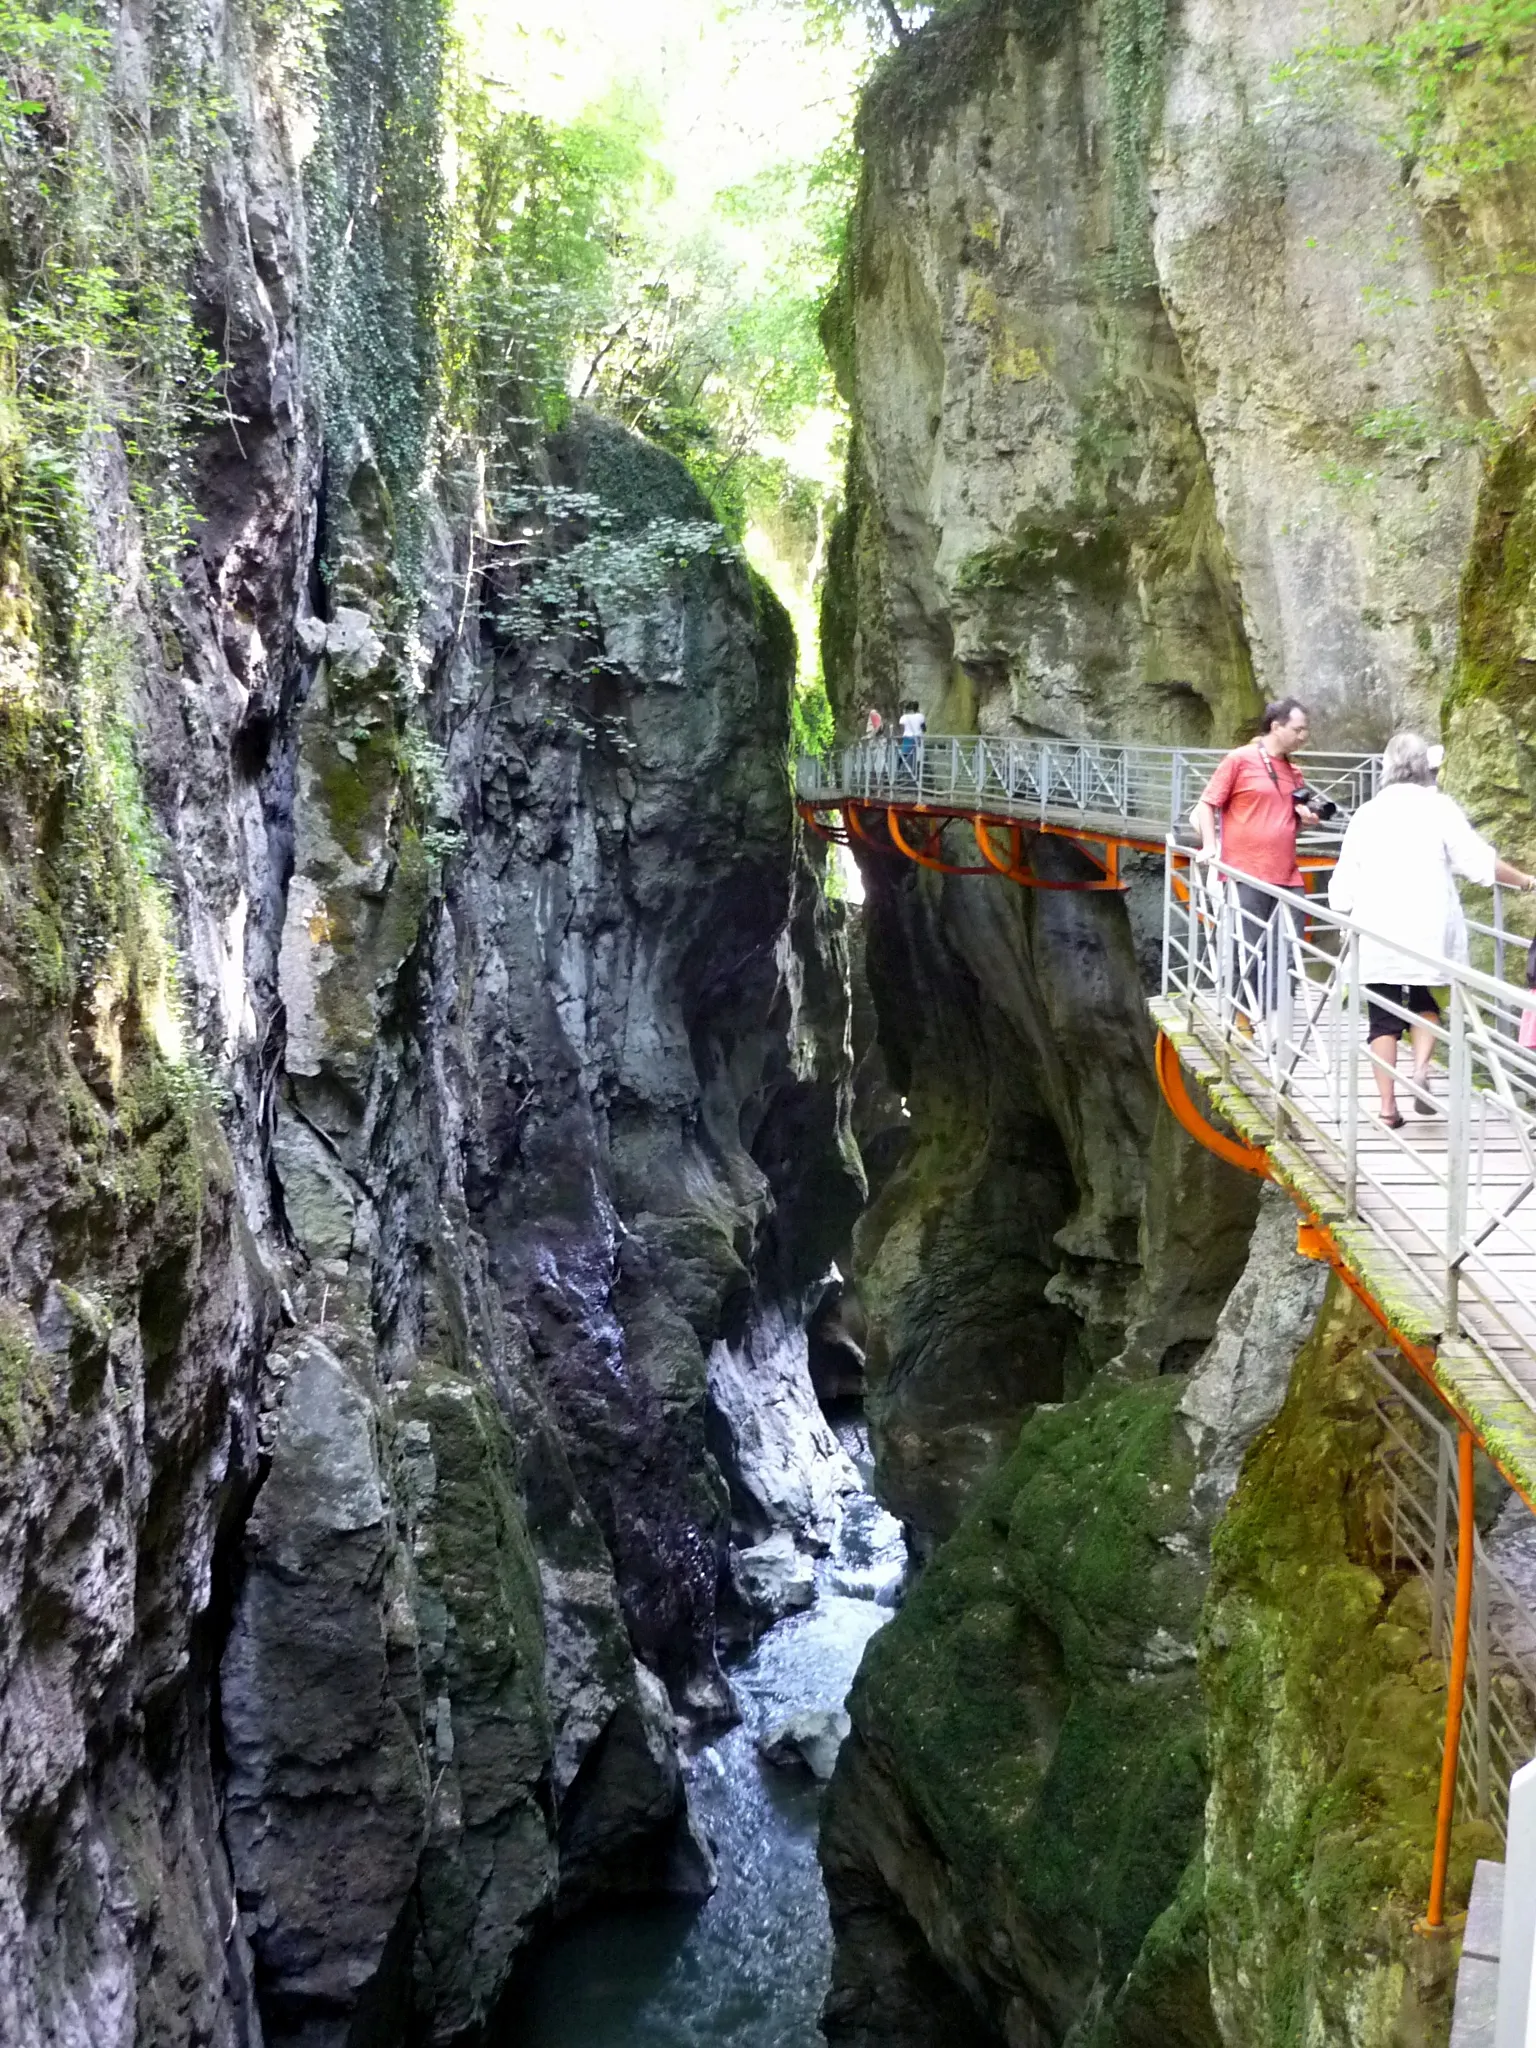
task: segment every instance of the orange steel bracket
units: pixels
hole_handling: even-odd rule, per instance
[[[984,815],[977,813],[971,821],[978,848],[986,862],[999,874],[1021,886],[1032,886],[1035,877],[1023,866],[1022,831],[1018,823],[1012,822],[1007,825],[1011,854],[1010,860],[1005,861],[999,858],[993,846],[991,837],[992,823]]]
[[[832,844],[847,845],[849,840],[846,826],[840,831],[823,822],[818,806],[805,802],[799,802],[796,807],[801,820],[811,831]]]
[[[887,822],[891,837],[898,850],[917,863],[941,873],[956,875],[984,874],[990,870],[984,866],[966,867],[944,861],[937,857],[929,850],[942,839],[943,821],[939,819],[925,836],[921,847],[910,843],[901,830],[901,811],[893,805],[887,811]]]
[[[1319,1225],[1303,1219],[1296,1224],[1296,1250],[1298,1255],[1316,1262],[1331,1264],[1331,1245],[1327,1234]]]
[[[851,834],[862,840],[874,850],[886,854],[891,853],[894,849],[887,844],[883,844],[875,838],[861,820],[859,806],[851,802],[847,805],[845,814],[847,818]]]
[[[1202,1114],[1189,1092],[1176,1048],[1166,1034],[1159,1033],[1156,1046],[1156,1068],[1160,1089],[1174,1117],[1185,1130],[1207,1149],[1227,1163],[1263,1178],[1271,1177],[1265,1152],[1217,1131]]]
[[[1044,891],[1071,893],[1122,891],[1118,868],[1119,842],[1107,840],[1102,858],[1076,833],[1047,825],[1030,825],[1030,831],[1068,838],[1101,872],[1100,878],[1092,881],[1067,881],[1042,878],[1025,865],[1022,844],[1022,828],[1018,821],[992,818],[977,812],[970,819],[980,852],[990,868],[1018,885]],[[991,831],[1000,827],[1008,831],[1013,852],[1010,862],[1000,860],[991,841]],[[960,872],[985,872],[979,869],[965,869]]]
[[[1429,1903],[1421,1926],[1426,1932],[1442,1928],[1458,1768],[1460,1734],[1464,1702],[1473,1584],[1474,1523],[1473,1435],[1464,1425],[1458,1434],[1458,1547],[1451,1665]]]

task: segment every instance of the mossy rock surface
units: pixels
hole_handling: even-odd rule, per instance
[[[1428,1893],[1445,1699],[1444,1667],[1430,1646],[1428,1602],[1421,1579],[1391,1563],[1374,1369],[1369,1356],[1379,1334],[1335,1283],[1313,1335],[1298,1357],[1286,1406],[1251,1451],[1238,1491],[1217,1536],[1200,1666],[1210,1714],[1212,1779],[1207,1898],[1213,1991],[1227,2039],[1266,2048],[1327,2041],[1377,2048],[1445,2040],[1450,2009],[1442,1961],[1411,1933]],[[1465,1903],[1475,1855],[1499,1854],[1490,1830],[1476,1822],[1456,1831],[1451,1877],[1452,1906]]]
[[[1181,1532],[1189,1511],[1191,1459],[1175,1410],[1183,1381],[1172,1377],[1038,1413],[894,1622],[872,1644],[851,1698],[857,1736],[895,1785],[944,1866],[948,1908],[963,1928],[966,1966],[1004,2033],[1028,2010],[1061,2036],[1075,2025],[1098,2024],[1094,2044],[1127,2041],[1106,2009],[1124,1989],[1152,1928],[1179,1898],[1199,1846],[1205,1789],[1202,1718],[1192,1650],[1203,1586],[1200,1560]],[[1164,1929],[1142,2002],[1168,2014],[1165,2042],[1211,2043],[1196,1895]]]

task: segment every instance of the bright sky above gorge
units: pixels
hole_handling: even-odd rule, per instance
[[[814,594],[827,518],[841,474],[841,414],[815,338],[815,312],[830,282],[849,191],[848,137],[854,97],[871,52],[857,16],[809,29],[808,11],[795,0],[492,0],[463,0],[460,22],[472,70],[491,84],[498,102],[615,151],[606,239],[612,251],[611,306],[574,345],[569,386],[682,453],[792,612],[800,645],[802,683],[816,674]],[[635,394],[665,384],[665,401],[646,404]]]

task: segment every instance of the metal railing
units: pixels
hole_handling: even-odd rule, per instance
[[[1378,1100],[1373,1074],[1384,1066],[1366,1044],[1366,995],[1360,971],[1361,941],[1379,936],[1313,898],[1255,882],[1219,862],[1194,859],[1170,842],[1166,863],[1162,987],[1170,1006],[1207,1045],[1223,1072],[1270,1122],[1276,1139],[1295,1138],[1347,1219],[1365,1225],[1438,1311],[1440,1335],[1472,1334],[1510,1390],[1536,1411],[1536,1055],[1517,1044],[1520,1016],[1536,995],[1476,969],[1390,942],[1393,951],[1420,963],[1413,979],[1448,994],[1437,1020],[1414,1016],[1394,1002],[1373,996],[1378,1009],[1429,1034],[1432,1061],[1422,1087],[1400,1072],[1394,1084],[1413,1136],[1387,1122]],[[1419,1105],[1443,1121],[1444,1145],[1417,1142]],[[1238,887],[1253,892],[1244,911]]]
[[[803,801],[919,802],[966,811],[979,809],[1035,823],[1115,822],[1158,843],[1184,821],[1226,750],[1146,747],[1111,743],[956,736],[906,740],[878,738],[840,749],[825,757],[802,756],[797,765],[796,792]],[[1313,752],[1296,759],[1310,786],[1350,813],[1376,792],[1379,756]],[[1318,836],[1333,843],[1344,821]]]
[[[1460,1729],[1457,1788],[1461,1816],[1488,1819],[1503,1831],[1507,1824],[1509,1779],[1536,1749],[1536,1622],[1527,1597],[1494,1562],[1483,1535],[1474,1534],[1472,1594],[1465,1706]],[[1432,1646],[1450,1664],[1458,1520],[1457,1429],[1423,1397],[1396,1353],[1373,1353],[1380,1382],[1375,1405],[1384,1432],[1380,1458],[1387,1480],[1387,1532],[1393,1561],[1421,1573],[1430,1594]]]

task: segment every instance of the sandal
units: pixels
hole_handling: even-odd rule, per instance
[[[1382,1121],[1388,1129],[1400,1129],[1405,1123],[1405,1119],[1401,1112],[1397,1111],[1391,1117],[1383,1117]]]

